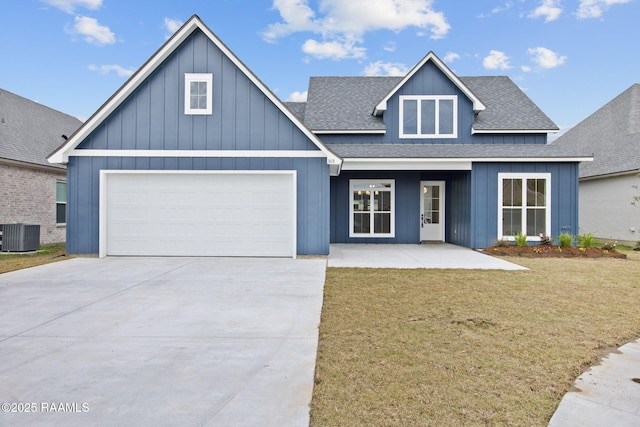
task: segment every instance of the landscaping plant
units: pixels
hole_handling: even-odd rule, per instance
[[[580,235],[578,235],[577,238],[578,245],[579,247],[583,247],[585,248],[594,246],[595,240],[593,236],[593,233],[589,232],[591,233],[587,233]]]
[[[516,245],[520,247],[524,247],[527,246],[527,236],[523,233],[519,233],[514,236],[514,237]]]
[[[559,247],[569,247],[573,245],[574,240],[574,236],[569,233],[563,233],[558,236]]]

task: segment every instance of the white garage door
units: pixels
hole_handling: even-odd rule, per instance
[[[246,173],[220,172],[174,173],[104,171],[101,180],[101,255],[162,256],[260,256],[295,257],[295,172],[250,172]]]

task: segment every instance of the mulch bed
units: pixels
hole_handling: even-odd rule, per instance
[[[503,256],[538,257],[569,257],[596,258],[605,257],[627,259],[626,255],[614,249],[608,250],[596,247],[578,248],[580,247],[562,247],[551,245],[537,245],[521,247],[514,245],[502,247],[495,246],[486,248],[482,251],[490,255]]]

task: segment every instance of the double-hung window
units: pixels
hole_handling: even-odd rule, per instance
[[[550,189],[551,175],[547,173],[499,173],[499,192],[498,196],[499,208],[498,237],[502,239],[513,239],[516,234],[525,234],[529,240],[539,240],[541,232],[550,235]]]
[[[400,108],[400,138],[457,138],[457,96],[399,96]]]
[[[185,114],[190,115],[208,115],[212,114],[212,82],[213,78],[212,74],[202,73],[187,73],[185,76]]]
[[[394,237],[395,230],[394,221],[395,202],[394,198],[395,194],[395,180],[350,180],[350,219],[349,223],[350,229],[349,237]]]
[[[58,181],[56,184],[56,224],[61,225],[66,224],[66,216],[67,194],[67,182]]]

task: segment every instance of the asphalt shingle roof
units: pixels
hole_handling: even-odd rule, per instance
[[[304,119],[305,124],[314,131],[325,131],[362,130],[367,131],[386,130],[381,118],[372,115],[373,108],[403,79],[399,77],[312,77],[310,81]],[[559,129],[526,95],[510,78],[503,76],[488,76],[484,77],[460,77],[460,79],[487,107],[477,115],[474,125],[475,130],[529,130],[550,131]]]
[[[575,148],[592,153],[594,157],[593,162],[580,164],[580,178],[636,171],[640,170],[640,84],[634,84],[626,90],[554,141],[553,145],[569,148]]]
[[[467,159],[472,158],[476,159],[509,158],[519,159],[526,158],[566,158],[589,157],[589,154],[579,153],[574,149],[551,145],[541,144],[329,144],[330,149],[342,158],[426,158]]]
[[[311,77],[308,90],[308,98],[305,115],[305,124],[314,131],[331,130],[386,130],[382,118],[371,115],[376,104],[402,79],[398,77]]]
[[[481,76],[479,77],[460,77],[461,81],[486,105],[486,109],[478,114],[473,126],[475,130],[558,130],[557,126],[508,76]]]
[[[70,136],[83,123],[76,118],[14,94],[0,88],[0,158],[11,160],[52,167],[65,168],[61,165],[53,165],[47,162],[46,158],[64,142],[62,135]]]
[[[307,102],[284,102],[284,103],[294,114],[297,117],[301,120],[304,120],[305,115],[306,103]]]

